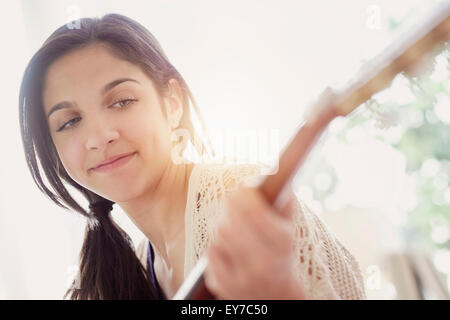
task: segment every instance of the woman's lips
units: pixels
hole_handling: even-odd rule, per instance
[[[135,152],[131,154],[120,158],[110,163],[103,165],[99,166],[99,167],[93,168],[90,170],[97,172],[107,172],[111,170],[115,169],[124,165],[130,161],[134,156],[137,153]]]

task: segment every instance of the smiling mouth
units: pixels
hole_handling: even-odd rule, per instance
[[[117,168],[121,167],[129,162],[135,156],[137,152],[134,152],[134,153],[121,157],[109,163],[95,167],[96,168],[91,168],[90,171],[99,172],[107,172]]]

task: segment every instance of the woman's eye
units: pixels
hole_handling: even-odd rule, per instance
[[[113,103],[111,106],[114,106],[118,104],[122,104],[117,108],[121,109],[124,108],[133,102],[137,101],[137,99],[122,99],[124,100],[119,100]],[[69,128],[73,126],[72,124],[76,123],[79,121],[74,122],[75,120],[80,119],[82,118],[78,117],[70,120],[63,124],[57,131],[58,132],[64,130],[68,127],[70,127]]]
[[[122,99],[124,100],[120,100],[113,103],[113,106],[119,103],[123,103],[128,102],[124,105],[126,106],[132,102],[136,101],[136,99]]]
[[[61,126],[57,131],[58,132],[64,130],[65,130],[65,129],[69,123],[70,124],[73,123],[74,120],[80,119],[80,117],[76,117],[78,118],[74,118],[68,121]]]

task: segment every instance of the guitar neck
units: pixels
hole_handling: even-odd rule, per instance
[[[365,71],[358,76],[356,81],[354,81],[344,89],[336,92],[328,89],[324,92],[316,104],[312,106],[311,112],[307,115],[305,123],[291,140],[283,151],[279,161],[278,171],[273,175],[268,175],[259,187],[260,191],[269,203],[278,209],[284,205],[288,195],[288,186],[304,161],[317,140],[331,121],[338,116],[346,116],[374,95],[389,85],[397,74],[410,70],[440,43],[447,41],[450,36],[450,1],[439,6],[433,15],[423,24],[387,48],[364,69]],[[203,256],[194,268],[176,294],[173,299],[210,299],[214,298],[205,285],[203,275],[207,265],[207,259]]]
[[[422,62],[426,55],[434,50],[436,45],[450,40],[450,0],[439,6],[425,22],[401,37],[399,40],[394,42],[384,50],[365,67],[363,72],[358,78],[339,93],[335,102],[340,114],[344,116],[348,114],[375,94],[390,85],[395,76],[404,71],[411,71]]]
[[[260,186],[260,190],[271,205],[278,209],[283,206],[288,195],[285,191],[295,174],[303,163],[312,147],[330,122],[336,117],[348,115],[375,94],[390,85],[395,76],[404,71],[410,70],[420,63],[426,54],[433,50],[436,44],[447,41],[450,37],[450,1],[435,10],[433,15],[426,20],[417,30],[412,30],[399,41],[392,44],[370,63],[356,79],[340,92],[335,92],[327,88],[317,102],[311,109],[311,113],[307,115],[305,123],[284,150],[279,160],[278,172],[266,178]]]

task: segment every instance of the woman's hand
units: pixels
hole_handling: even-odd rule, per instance
[[[295,232],[293,220],[293,193],[286,207],[279,212],[269,205],[256,188],[244,187],[227,199],[223,216],[219,217],[215,232],[216,238],[207,250],[208,266],[205,272],[205,282],[210,291],[217,296],[227,299],[305,299],[302,286],[295,274],[294,270],[293,248]]]

